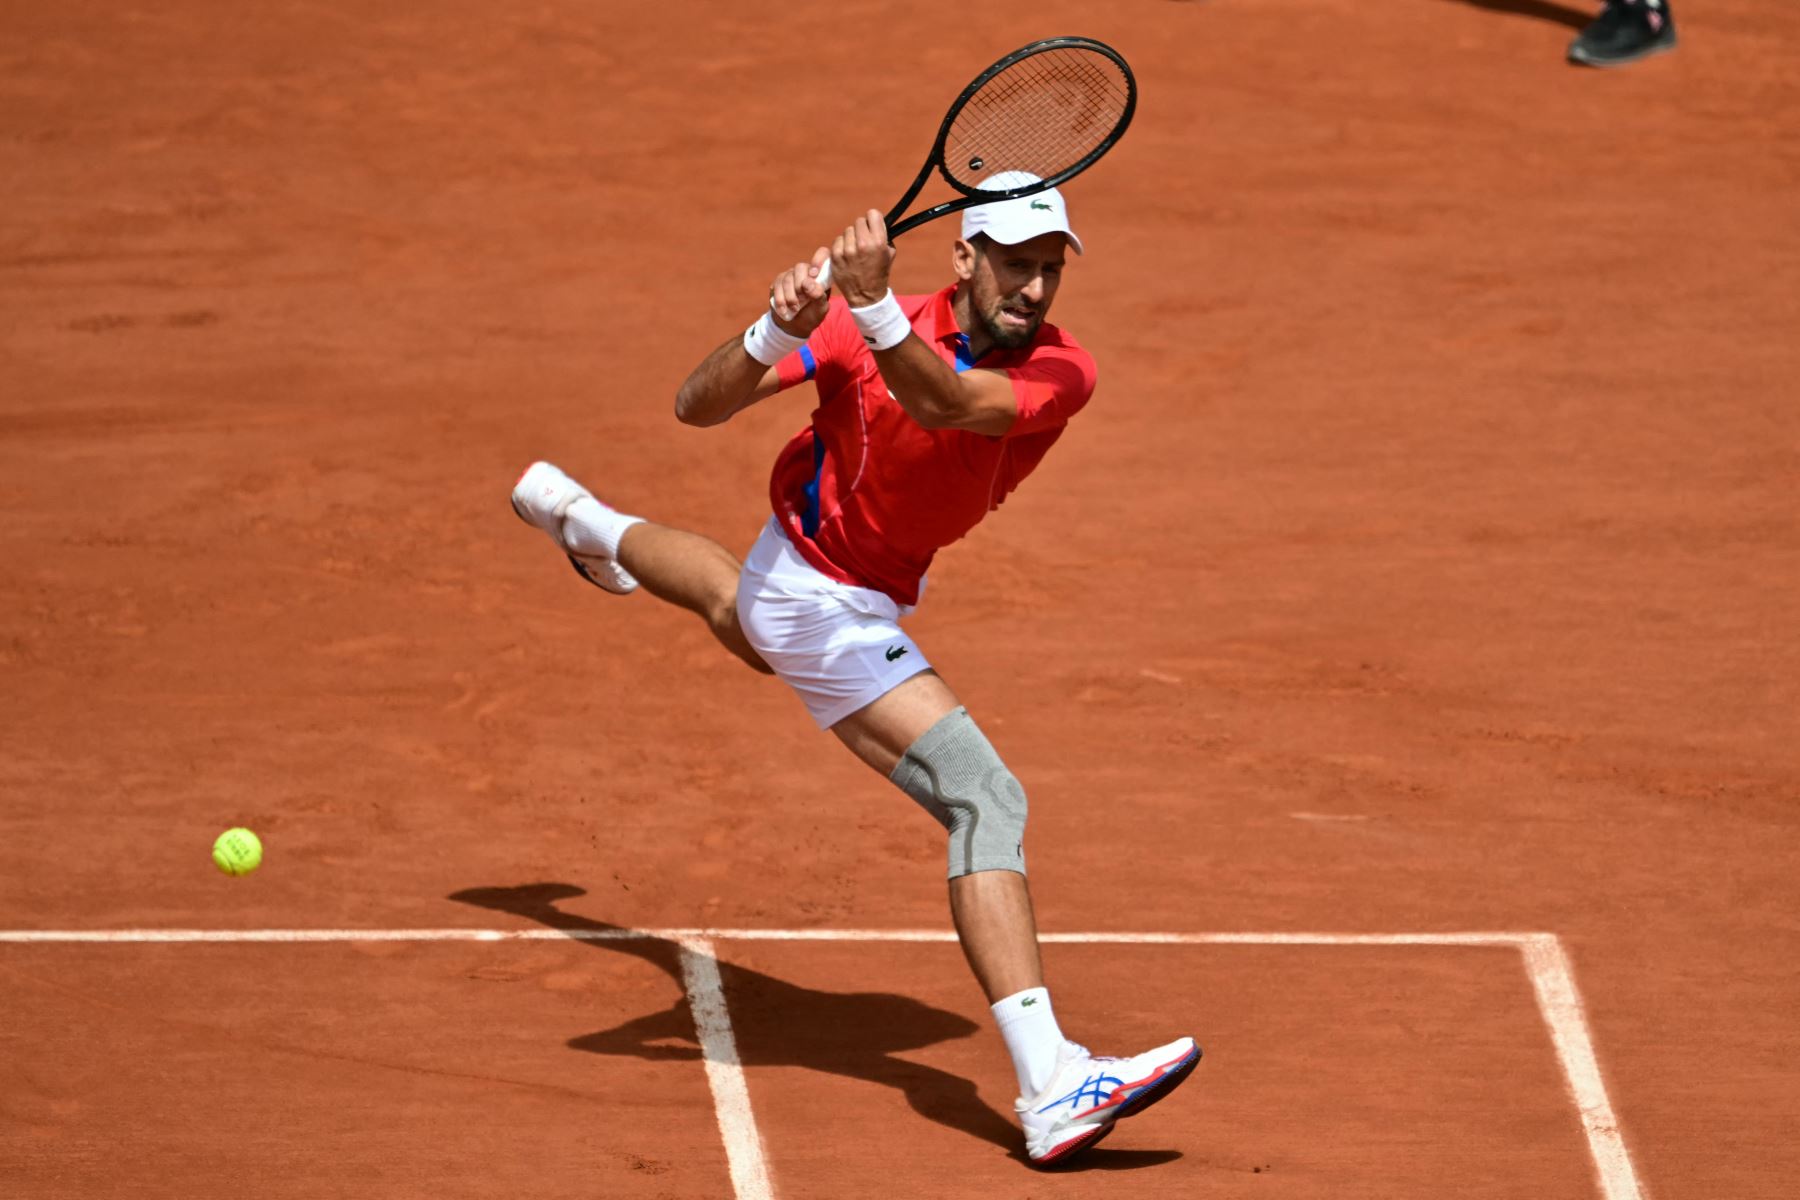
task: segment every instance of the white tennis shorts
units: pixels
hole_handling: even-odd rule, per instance
[[[814,569],[796,550],[772,515],[746,560],[738,580],[737,611],[746,638],[777,675],[797,693],[820,728],[829,728],[931,665],[913,641],[900,630],[899,619],[913,611],[880,591],[843,584]]]

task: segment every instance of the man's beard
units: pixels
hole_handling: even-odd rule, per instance
[[[1042,324],[1043,315],[1041,310],[1033,310],[1029,324],[1022,329],[1001,324],[1000,313],[1005,304],[1005,299],[997,299],[993,304],[981,308],[981,318],[994,345],[1003,349],[1017,349],[1028,345],[1035,337]]]

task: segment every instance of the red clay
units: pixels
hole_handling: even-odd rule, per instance
[[[549,456],[620,505],[747,547],[763,519],[767,464],[809,405],[793,396],[704,433],[671,420],[672,389],[692,363],[750,317],[770,276],[910,177],[945,101],[974,69],[1027,38],[1073,30],[1117,44],[1139,69],[1143,108],[1125,143],[1069,193],[1089,253],[1070,267],[1056,314],[1100,359],[1097,398],[1004,512],[941,556],[913,631],[1028,785],[1039,917],[1048,930],[1555,930],[1570,947],[1625,1140],[1655,1200],[1784,1196],[1800,1172],[1795,1041],[1800,700],[1797,347],[1800,13],[1766,0],[1682,4],[1679,52],[1614,74],[1563,66],[1573,9],[1456,0],[1039,6],[1007,19],[964,6],[526,5],[238,5],[182,0],[139,13],[96,3],[9,6],[0,17],[0,543],[0,928],[529,925],[531,918],[450,900],[460,890],[568,880],[567,913],[624,926],[943,927],[942,835],[681,613],[588,589],[509,513],[505,492],[525,462]],[[1207,1058],[1177,1097],[1121,1127],[1083,1173],[1034,1176],[1011,1149],[1007,1064],[952,946],[725,945],[726,985],[779,1195],[1597,1196],[1575,1111],[1510,951],[1053,947],[1048,958],[1065,1027],[1105,1050],[1194,1032]],[[249,1171],[257,1196],[722,1196],[730,1185],[671,962],[559,942],[525,947],[0,947],[0,1191],[10,1197],[192,1197]],[[207,862],[213,836],[238,823],[264,836],[264,869],[231,881]],[[916,291],[946,279],[948,227],[904,239],[898,278]]]

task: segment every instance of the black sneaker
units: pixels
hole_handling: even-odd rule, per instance
[[[1678,42],[1667,0],[1607,0],[1602,13],[1578,35],[1568,49],[1568,61],[1598,67],[1625,65],[1653,54],[1674,49]]]

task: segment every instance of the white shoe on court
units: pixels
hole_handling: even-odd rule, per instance
[[[1028,1157],[1034,1166],[1051,1166],[1095,1145],[1109,1133],[1118,1119],[1143,1111],[1172,1092],[1191,1072],[1202,1055],[1192,1038],[1185,1037],[1131,1058],[1093,1056],[1085,1047],[1065,1040],[1059,1050],[1057,1064],[1048,1084],[1034,1099],[1019,1098],[1014,1105],[1025,1132]]]
[[[511,502],[515,513],[524,521],[548,534],[568,558],[577,573],[589,582],[611,593],[625,595],[637,589],[639,582],[615,561],[602,555],[576,554],[563,540],[563,522],[569,507],[581,498],[593,498],[591,493],[554,465],[540,460],[527,468],[512,491]]]

